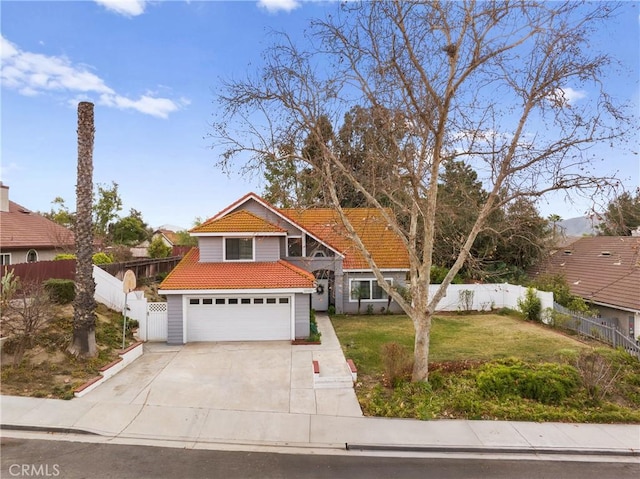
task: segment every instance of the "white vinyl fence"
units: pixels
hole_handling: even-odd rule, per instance
[[[166,341],[166,303],[149,303],[141,291],[133,291],[127,295],[127,318],[137,320],[139,324],[138,337],[144,341]],[[100,268],[94,265],[93,276],[96,283],[95,300],[115,311],[123,312],[125,304],[125,294],[123,290],[123,282]],[[162,306],[155,305],[164,305],[164,312],[162,312]]]

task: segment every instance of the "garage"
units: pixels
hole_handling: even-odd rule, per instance
[[[292,339],[292,297],[285,295],[257,295],[255,296],[212,296],[190,297],[185,298],[186,303],[186,342],[207,341],[245,341],[288,340]]]

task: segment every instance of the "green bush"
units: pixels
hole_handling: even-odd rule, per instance
[[[478,388],[485,397],[505,398],[511,396],[519,397],[534,400],[544,404],[558,404],[571,395],[577,390],[580,380],[576,369],[568,365],[562,365],[551,363],[545,363],[535,366],[530,366],[518,361],[510,361],[498,363],[491,363],[480,369],[476,376],[476,383]]]
[[[105,264],[109,264],[113,263],[113,257],[108,254],[101,252],[97,252],[99,253],[95,253],[92,257],[92,260],[93,264],[98,265]]]
[[[76,255],[71,253],[60,253],[55,256],[53,260],[55,261],[62,260],[68,260],[72,259],[74,260],[76,259]]]
[[[328,315],[330,316],[334,316],[336,314],[336,310],[334,305],[330,305],[328,308]]]
[[[44,286],[52,302],[60,304],[67,304],[73,301],[75,297],[75,288],[74,281],[62,279],[50,279],[44,282]]]
[[[542,306],[541,301],[537,294],[536,290],[530,287],[526,289],[525,298],[518,299],[517,303],[520,310],[524,315],[526,320],[535,321],[540,321],[541,319]]]

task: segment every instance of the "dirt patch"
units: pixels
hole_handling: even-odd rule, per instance
[[[66,350],[70,343],[73,335],[73,309],[71,305],[60,306],[56,305],[54,313],[54,318],[40,334],[36,337],[19,365],[13,367],[13,346],[10,339],[2,347],[0,392],[4,395],[10,395],[70,399],[74,397],[74,390],[89,380],[99,375],[99,369],[117,359],[122,343],[122,317],[119,313],[112,311],[101,305],[97,308],[96,337],[98,356],[87,360],[80,360],[68,354]],[[126,340],[126,346],[135,343],[130,331]]]

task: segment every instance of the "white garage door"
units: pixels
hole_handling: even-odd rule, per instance
[[[264,340],[291,340],[291,296],[260,296],[246,297],[220,296],[218,297],[193,297],[187,299],[187,341],[241,341]]]

